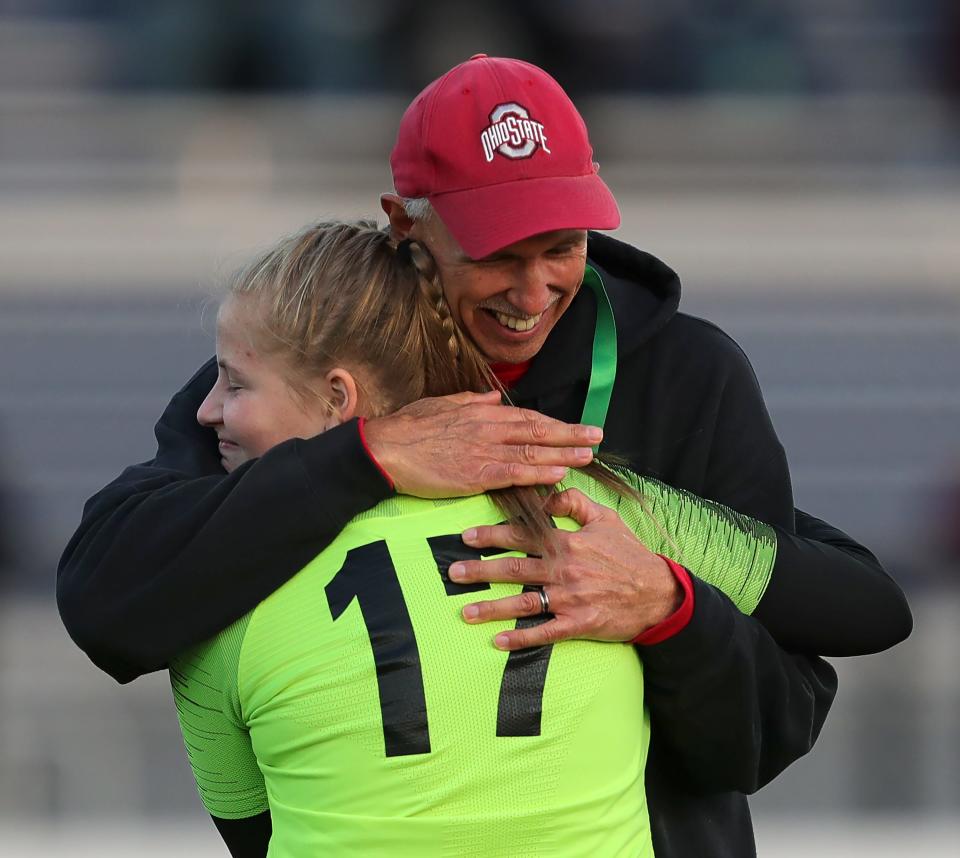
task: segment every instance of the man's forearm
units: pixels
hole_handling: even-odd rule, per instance
[[[65,551],[59,568],[57,593],[61,616],[72,637],[97,665],[123,683],[164,666],[174,654],[224,628],[288,580],[333,539],[351,517],[389,495],[390,489],[364,451],[354,422],[309,440],[289,441],[230,474],[195,478],[150,464],[131,468],[87,503],[81,525]]]
[[[879,652],[907,639],[912,629],[912,614],[903,592],[872,553],[845,534],[823,521],[797,510],[797,534],[776,527],[778,543],[776,563],[767,590],[753,614],[783,647],[792,651],[831,656],[852,656]]]

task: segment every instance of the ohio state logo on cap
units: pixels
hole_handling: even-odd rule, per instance
[[[528,110],[518,103],[512,102],[499,105],[490,113],[490,124],[480,135],[486,162],[493,162],[495,152],[512,159],[519,159],[531,157],[539,146],[546,154],[552,154],[547,146],[547,140],[543,124],[531,118]]]

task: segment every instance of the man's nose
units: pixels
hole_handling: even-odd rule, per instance
[[[509,295],[510,302],[521,311],[529,315],[535,315],[544,311],[553,301],[549,266],[534,264],[528,264],[523,266],[517,274],[517,278]]]

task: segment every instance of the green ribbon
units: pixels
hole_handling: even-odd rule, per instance
[[[596,300],[597,314],[593,346],[591,375],[581,420],[583,424],[604,427],[616,374],[617,360],[617,337],[613,309],[600,276],[596,270],[587,264],[582,283],[591,289]],[[597,452],[600,445],[596,445],[593,450]]]

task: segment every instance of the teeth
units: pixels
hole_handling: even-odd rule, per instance
[[[522,319],[495,311],[494,314],[500,324],[510,328],[519,332],[527,331],[531,329],[538,323],[542,316],[542,313]]]

